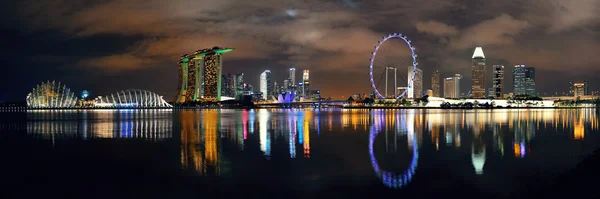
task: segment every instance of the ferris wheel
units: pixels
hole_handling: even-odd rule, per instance
[[[417,54],[415,53],[415,49],[412,45],[410,40],[405,36],[399,33],[394,33],[383,37],[377,44],[374,51],[373,51],[370,59],[369,72],[369,76],[372,88],[377,98],[394,98],[398,99],[406,96],[409,90],[413,87],[413,83],[415,80],[415,75],[417,72]],[[393,91],[394,95],[391,97],[387,94],[388,88],[388,70],[392,70],[394,74],[394,86]],[[397,43],[401,43],[403,52],[389,52],[389,50],[384,50],[384,44],[388,45],[388,43]],[[385,75],[385,86],[383,94],[378,87],[381,82],[384,78],[380,76],[376,84],[375,77],[376,73],[381,73],[381,76]],[[402,75],[398,76],[398,68],[401,68],[400,72],[407,71],[406,75],[406,79],[402,78]],[[401,77],[401,83],[404,87],[398,87],[397,82],[398,84],[397,78]],[[383,53],[391,56],[385,57],[381,57]],[[404,66],[408,66],[408,70],[402,70]],[[406,52],[406,45],[408,48],[409,52]],[[410,58],[406,58],[409,53]],[[394,60],[390,62],[390,57]],[[403,65],[399,63],[403,61]],[[402,88],[404,90],[399,91]]]

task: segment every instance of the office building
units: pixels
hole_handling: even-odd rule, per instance
[[[291,85],[290,81],[291,82],[289,78],[287,79],[285,79],[284,82],[283,88],[285,89],[284,92],[291,92],[292,83]]]
[[[523,65],[516,65],[513,72],[514,90],[514,95],[517,96],[537,96],[536,92],[535,73],[535,69],[534,67],[530,67]]]
[[[504,66],[502,65],[494,65],[493,68],[493,90],[494,94],[493,97],[498,98],[502,98],[503,96],[504,73]]]
[[[573,93],[574,97],[578,97],[582,96],[589,95],[588,89],[588,85],[587,81],[582,82],[584,83],[573,83]]]
[[[264,100],[268,100],[271,99],[272,92],[271,89],[272,88],[271,83],[271,74],[270,70],[265,70],[260,76],[260,92],[262,93],[262,97]]]
[[[462,78],[460,74],[455,74],[455,76],[446,78],[444,80],[444,98],[449,98],[453,99],[461,97],[460,96],[460,82],[461,78]]]
[[[227,74],[222,76],[222,87],[221,94],[222,96],[235,97],[236,93],[236,85],[235,80],[236,82],[236,76],[231,74]]]
[[[302,97],[304,97],[306,99],[312,98],[310,96],[310,86],[309,75],[310,71],[308,70],[303,70],[303,80]]]
[[[289,71],[290,86],[293,87],[295,87],[297,83],[296,80],[295,76],[296,72],[296,69],[294,68],[290,68]]]
[[[423,71],[419,68],[414,68],[413,66],[409,66],[408,69],[408,88],[407,95],[409,99],[414,99],[421,98],[423,94]],[[412,80],[412,85],[411,82],[411,78]]]
[[[431,96],[434,97],[441,97],[441,87],[440,82],[441,80],[440,73],[437,69],[432,75],[432,91],[433,91]]]
[[[235,83],[236,87],[235,92],[235,96],[237,99],[241,99],[243,97],[244,85],[244,77],[243,79],[244,74],[242,73],[238,73],[240,74],[235,75]]]
[[[574,83],[571,79],[569,82],[569,92],[568,94],[572,96],[574,95],[574,85],[573,85]]]
[[[485,93],[486,89],[485,84],[485,71],[486,59],[484,55],[483,51],[481,47],[476,47],[476,48],[472,57],[472,88],[471,86],[472,97],[477,99],[481,98],[485,98]]]

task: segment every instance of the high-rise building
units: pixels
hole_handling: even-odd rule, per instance
[[[179,83],[175,101],[177,103],[202,100],[209,101],[220,101],[222,85],[222,72],[223,54],[232,51],[232,48],[213,47],[213,48],[200,50],[191,55],[186,54],[181,57],[178,64],[179,68]]]
[[[574,88],[574,97],[578,97],[586,95],[585,94],[585,83],[575,83],[573,84]]]
[[[524,65],[516,65],[513,72],[514,88],[514,95],[517,96],[537,96],[536,92],[535,73],[535,68],[533,67],[528,67]]]
[[[441,88],[440,81],[441,79],[439,70],[436,70],[432,75],[432,97],[441,97]]]
[[[277,97],[279,92],[279,88],[278,85],[276,81],[273,81],[272,96]]]
[[[236,87],[235,82],[236,76],[231,74],[227,74],[222,76],[222,90],[221,94],[222,96],[235,97],[236,91]]]
[[[481,47],[476,47],[476,48],[472,57],[472,88],[471,86],[472,97],[477,99],[481,98],[485,98],[485,93],[486,89],[485,84],[485,71],[486,59],[484,55],[483,51]]]
[[[289,78],[284,80],[284,84],[283,86],[285,90],[284,92],[290,92],[291,90],[292,84],[291,86],[290,80]]]
[[[504,73],[504,66],[502,65],[494,65],[493,68],[493,89],[494,95],[493,97],[497,98],[501,98],[503,97],[503,93]]]
[[[271,93],[272,95],[271,88],[271,74],[270,70],[265,70],[260,76],[260,91],[262,92],[262,96],[264,100],[267,100],[271,98]]]
[[[244,87],[243,78],[244,73],[240,73],[236,75],[235,76],[235,83],[236,87],[235,92],[235,96],[237,99],[241,99],[243,96]]]
[[[309,70],[303,70],[303,80],[302,97],[306,98],[304,99],[309,99],[310,97],[310,87],[309,74]]]
[[[294,68],[290,68],[289,71],[289,78],[291,82],[290,83],[292,87],[296,86],[296,78],[295,80],[296,69]]]
[[[409,66],[408,69],[408,88],[407,95],[409,99],[414,99],[421,98],[423,94],[423,72],[420,68],[416,68],[413,66]],[[412,84],[410,84],[411,82],[411,78],[412,80]]]
[[[455,76],[446,78],[444,80],[444,98],[459,98],[460,96],[460,82],[461,78],[462,78],[460,74],[455,74]]]
[[[303,80],[309,80],[309,72],[311,71],[307,70],[303,70]]]
[[[490,88],[489,87],[487,96],[492,98],[496,98],[496,94],[494,88]]]
[[[574,84],[573,86],[574,83],[571,79],[569,82],[569,95],[574,95]]]
[[[588,90],[588,83],[589,82],[585,81],[582,83],[573,83],[573,93],[574,97],[584,96],[586,95],[590,95],[590,94]]]

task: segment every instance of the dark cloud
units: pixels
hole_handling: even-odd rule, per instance
[[[79,88],[107,92],[134,87],[143,87],[170,97],[176,86],[177,76],[176,60],[182,54],[217,45],[237,48],[234,52],[227,54],[224,69],[228,73],[245,72],[248,83],[257,85],[260,71],[271,68],[275,80],[280,82],[287,76],[285,68],[312,69],[313,87],[335,96],[369,92],[368,67],[371,51],[383,35],[399,31],[408,36],[417,48],[419,62],[425,73],[425,86],[429,88],[431,71],[439,69],[446,77],[458,72],[470,79],[470,57],[475,46],[483,46],[489,65],[504,64],[510,71],[511,65],[526,64],[539,68],[538,82],[553,81],[557,86],[548,86],[540,83],[539,89],[545,92],[565,90],[568,79],[591,80],[593,90],[600,85],[592,80],[600,69],[600,59],[596,55],[600,50],[600,0],[526,0],[414,0],[392,1],[340,0],[333,1],[315,0],[263,0],[253,1],[231,0],[129,0],[95,1],[53,0],[46,1],[22,0],[2,2],[4,33],[5,38],[2,59],[12,74],[3,81],[19,82],[20,87],[7,89],[0,98],[18,98],[37,82],[49,79],[57,79]],[[31,75],[31,69],[44,73]],[[98,83],[106,80],[115,80],[108,83]]]

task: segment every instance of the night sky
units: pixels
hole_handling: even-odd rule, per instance
[[[465,76],[462,86],[464,90],[470,90],[471,56],[475,47],[482,46],[489,65],[501,64],[507,67],[507,92],[512,92],[512,67],[518,63],[536,67],[539,94],[568,91],[568,80],[589,81],[591,91],[600,89],[600,38],[600,0],[339,0],[119,0],[111,1],[89,0],[84,1],[68,0],[5,0],[0,3],[1,64],[3,68],[0,79],[0,100],[23,100],[35,85],[46,80],[61,81],[77,92],[87,88],[93,97],[131,88],[147,89],[171,99],[177,88],[177,60],[183,54],[214,46],[230,47],[237,49],[225,55],[223,73],[245,73],[245,81],[258,88],[258,77],[263,70],[270,69],[275,80],[281,85],[289,67],[296,67],[298,80],[303,69],[311,69],[311,87],[335,99],[355,93],[369,93],[368,64],[373,47],[382,36],[396,32],[402,33],[410,38],[417,49],[419,63],[425,74],[425,88],[430,88],[431,71],[438,69],[444,78],[458,72]]]

